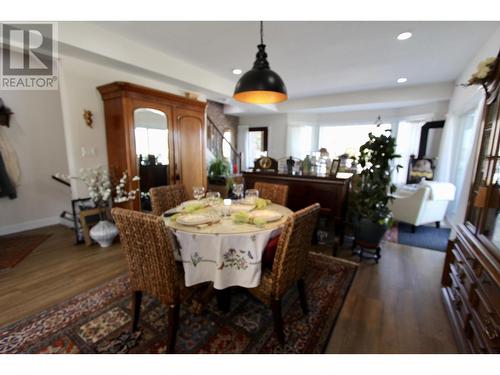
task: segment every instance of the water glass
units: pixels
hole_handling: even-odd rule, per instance
[[[234,184],[233,187],[233,194],[238,198],[236,199],[241,199],[243,194],[244,189],[244,185],[242,184]]]
[[[210,206],[216,206],[219,202],[221,196],[219,192],[207,192],[206,195],[206,197]]]
[[[202,185],[201,187],[193,187],[193,195],[195,199],[199,200],[204,197],[205,193],[205,189]]]
[[[245,197],[249,202],[254,204],[259,196],[259,191],[256,189],[247,189],[245,193]]]

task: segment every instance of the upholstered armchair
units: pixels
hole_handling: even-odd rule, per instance
[[[432,223],[436,223],[436,227],[440,227],[440,223],[444,218],[449,202],[454,200],[455,196],[455,186],[449,183],[425,181],[417,185],[406,185],[402,187],[394,194],[395,198],[390,205],[393,215],[394,221],[404,222],[412,225],[412,232],[416,226]]]

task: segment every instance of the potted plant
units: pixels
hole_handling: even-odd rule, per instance
[[[216,191],[220,192],[223,197],[226,197],[232,184],[232,180],[230,176],[231,172],[231,168],[229,162],[225,157],[218,155],[209,163],[208,176],[208,189],[212,191]]]
[[[360,155],[355,159],[363,170],[352,179],[352,192],[350,198],[350,215],[352,220],[355,241],[353,247],[359,245],[365,248],[377,250],[375,259],[381,258],[379,244],[388,228],[392,225],[392,215],[388,204],[393,199],[392,195],[397,188],[391,181],[391,174],[395,168],[399,171],[400,165],[394,165],[394,159],[400,157],[396,152],[396,145],[395,138],[391,136],[391,131],[387,129],[386,133],[376,136],[370,132],[368,141],[359,148]],[[361,249],[360,257],[364,254]]]

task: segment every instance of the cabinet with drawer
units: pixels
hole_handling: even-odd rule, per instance
[[[460,225],[456,228],[457,234],[456,240],[450,244],[447,254],[443,276],[443,298],[460,351],[466,353],[500,353],[500,264],[496,258],[492,257],[487,248],[474,234],[471,227]]]

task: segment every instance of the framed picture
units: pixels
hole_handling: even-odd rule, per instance
[[[338,171],[340,163],[340,160],[338,159],[332,159],[331,163],[330,172],[329,170],[329,175],[335,177]]]

